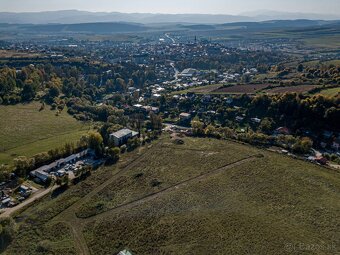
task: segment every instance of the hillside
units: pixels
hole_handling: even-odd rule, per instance
[[[4,254],[112,254],[127,247],[135,254],[288,254],[335,254],[340,252],[338,213],[340,209],[340,176],[338,172],[274,153],[228,141],[210,139],[184,138],[184,145],[177,145],[165,136],[149,146],[128,154],[124,154],[119,163],[112,167],[105,167],[94,172],[91,177],[77,185],[71,187],[57,198],[46,197],[40,202],[22,212],[14,218],[17,230],[8,246]],[[319,249],[311,250],[312,245],[318,245]]]
[[[41,104],[35,101],[34,103],[11,106],[0,106],[0,119],[5,120],[0,122],[0,164],[7,163],[11,163],[12,159],[18,156],[32,156],[38,153],[45,152],[51,149],[62,146],[67,142],[73,142],[78,141],[82,134],[86,133],[88,129],[88,125],[77,121],[71,116],[67,114],[66,109],[58,116],[55,115],[55,111],[51,111],[47,105],[44,110],[39,111]]]
[[[174,22],[161,22],[149,24],[126,22],[99,22],[68,24],[61,23],[59,24],[14,24],[0,23],[0,31],[7,33],[11,33],[16,32],[22,34],[36,35],[45,34],[51,35],[76,33],[81,34],[87,33],[96,34],[134,33],[152,32],[181,31],[185,33],[192,31],[195,33],[199,31],[204,34],[204,32],[214,36],[233,35],[244,36],[248,38],[250,34],[255,33],[251,36],[270,36],[271,33],[280,33],[281,37],[292,36],[301,36],[300,33],[308,33],[308,37],[305,36],[304,39],[308,38],[312,35],[323,36],[331,34],[332,35],[337,35],[340,22],[338,21],[306,20],[277,20],[261,22],[235,22],[220,24],[211,24],[208,22],[204,23],[202,18],[202,23],[193,24],[189,22],[182,21]],[[263,35],[258,32],[266,33]]]
[[[132,13],[110,12],[91,12],[75,10],[63,10],[61,11],[29,12],[22,13],[0,12],[0,23],[23,24],[43,24],[52,23],[69,24],[82,23],[105,22],[133,22],[146,24],[155,23],[160,23],[164,22],[169,23],[177,22],[185,23],[214,24],[236,22],[263,21],[272,20],[276,19],[281,20],[311,19],[316,20],[335,20],[340,18],[340,15],[335,15],[311,13],[295,13],[270,11],[260,12],[251,12],[238,15],[232,15],[222,14],[218,15],[206,14],[167,14],[145,13]]]

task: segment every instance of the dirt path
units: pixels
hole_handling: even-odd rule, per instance
[[[68,225],[72,232],[73,237],[75,246],[77,250],[79,255],[91,255],[90,251],[88,247],[82,231],[83,230],[81,222],[82,220],[75,216],[75,212],[84,202],[90,199],[98,193],[109,185],[116,180],[117,176],[118,176],[123,172],[128,170],[137,165],[141,159],[149,154],[154,152],[154,151],[158,146],[161,142],[160,140],[159,142],[155,144],[150,148],[143,152],[133,160],[124,165],[117,171],[106,181],[94,189],[81,199],[76,202],[65,210],[56,216],[52,221],[57,222],[62,222]]]
[[[226,170],[253,160],[255,160],[255,157],[251,156],[249,157],[229,164],[217,169],[210,171],[206,173],[186,180],[164,189],[158,192],[147,195],[139,199],[123,204],[104,212],[88,218],[77,218],[73,212],[72,216],[72,220],[67,222],[72,222],[75,224],[69,224],[70,228],[71,227],[75,242],[77,243],[79,254],[85,255],[89,255],[90,252],[87,246],[86,241],[83,235],[83,230],[85,223],[94,221],[100,218],[112,215],[112,213],[117,213],[125,210],[130,209],[141,204],[148,202],[162,195],[163,194],[183,187],[190,183],[199,181],[209,177],[210,176],[220,173]],[[76,224],[73,222],[77,222]]]
[[[29,205],[39,199],[43,197],[57,188],[57,186],[54,186],[48,189],[40,190],[32,194],[28,199],[14,207],[4,209],[0,215],[0,218],[5,218],[9,217],[14,213],[23,208]]]

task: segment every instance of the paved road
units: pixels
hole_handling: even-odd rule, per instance
[[[175,39],[170,36],[170,34],[166,33],[168,34],[165,34],[166,37],[172,41],[172,43],[176,43]]]
[[[29,205],[39,199],[43,197],[57,188],[57,186],[53,186],[53,187],[46,189],[39,190],[31,195],[28,199],[14,207],[4,209],[1,211],[0,218],[5,218],[9,217],[14,213],[19,210]]]
[[[175,67],[175,63],[172,63],[170,64],[172,68],[173,68],[175,73],[174,76],[175,79],[178,80],[179,72],[177,68]]]

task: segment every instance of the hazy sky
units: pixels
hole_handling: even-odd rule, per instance
[[[0,0],[0,11],[20,12],[35,11],[58,10],[74,9],[92,11],[103,11],[108,12],[112,11],[125,12],[170,13],[192,13],[237,14],[250,11],[261,10],[270,10],[294,12],[323,13],[336,14],[340,14],[340,0]]]

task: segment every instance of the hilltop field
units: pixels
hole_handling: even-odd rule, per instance
[[[179,145],[165,135],[158,140],[131,153],[123,154],[117,165],[100,168],[84,181],[70,188],[57,197],[48,196],[15,216],[13,222],[12,241],[6,243],[3,254],[92,254],[101,255],[112,254],[126,248],[139,255],[164,254],[338,254],[340,250],[340,228],[339,224],[340,198],[340,173],[332,170],[271,152],[229,141],[201,138],[183,138],[184,144]]]
[[[18,156],[25,156],[29,157],[39,153],[48,151],[48,150],[63,146],[67,142],[77,142],[81,136],[88,131],[89,125],[78,121],[68,114],[66,109],[58,116],[56,116],[55,111],[51,111],[47,105],[44,110],[40,111],[41,104],[37,102],[34,102],[29,104],[21,104],[13,106],[0,106],[0,131],[0,164],[11,164],[13,159]]]

